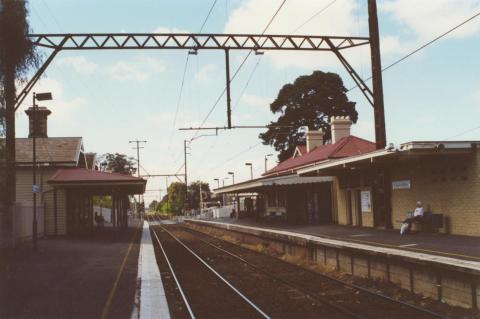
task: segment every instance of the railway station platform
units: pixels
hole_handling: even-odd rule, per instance
[[[281,230],[297,233],[351,242],[417,252],[474,261],[480,261],[480,237],[474,237],[422,232],[415,232],[405,235],[400,235],[398,230],[389,230],[366,227],[335,225],[286,225],[275,223],[269,223],[265,221],[258,222],[254,220],[248,219],[220,218],[213,221],[224,223],[242,225]]]
[[[134,221],[126,230],[118,231],[107,227],[99,229],[88,235],[42,239],[38,241],[38,252],[33,251],[31,244],[25,244],[10,252],[3,252],[0,256],[0,318],[110,318],[131,318],[137,285],[137,271],[142,229],[139,221]]]
[[[316,226],[280,225],[245,219],[227,219],[203,220],[185,219],[186,224],[193,229],[240,243],[251,245],[268,253],[285,258],[299,264],[313,264],[326,269],[331,269],[358,277],[387,281],[412,292],[453,305],[477,309],[480,301],[480,239],[472,237],[456,236],[437,234],[418,233],[402,236],[396,231],[333,225]]]

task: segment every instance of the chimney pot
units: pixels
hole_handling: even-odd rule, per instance
[[[36,112],[32,106],[25,111],[29,118],[29,133],[28,137],[31,138],[35,136],[37,138],[48,138],[47,131],[47,117],[52,113],[49,109],[45,107],[37,107]]]
[[[333,116],[330,122],[331,126],[332,140],[332,144],[334,144],[341,140],[342,138],[350,136],[350,131],[352,123],[352,122],[349,116]]]
[[[316,130],[309,130],[307,126],[306,135],[306,143],[307,153],[314,149],[316,147],[322,146],[323,144],[324,133],[322,129]]]

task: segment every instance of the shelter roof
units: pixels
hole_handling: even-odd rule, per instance
[[[306,165],[324,161],[328,159],[332,159],[341,158],[363,154],[371,152],[376,149],[375,143],[368,141],[352,135],[343,138],[335,144],[326,144],[315,148],[309,152],[303,155],[289,158],[263,174],[263,176],[267,176],[284,173],[288,171],[290,172]]]
[[[270,177],[265,177],[247,181],[245,182],[227,186],[214,190],[214,193],[219,194],[223,193],[254,192],[261,189],[266,187],[281,186],[295,185],[302,184],[309,184],[331,182],[334,178],[326,176],[312,177],[301,177],[295,174],[291,174],[289,175],[278,176]]]

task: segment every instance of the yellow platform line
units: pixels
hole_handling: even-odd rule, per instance
[[[116,279],[110,291],[106,302],[103,308],[103,310],[100,318],[102,319],[106,319],[109,313],[110,307],[114,296],[118,286],[119,282],[124,270],[125,265],[134,243],[137,234],[140,227],[141,222],[139,222],[136,228],[134,235],[133,235],[126,253],[120,267],[116,277]]]

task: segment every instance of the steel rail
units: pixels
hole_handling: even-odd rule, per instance
[[[436,318],[443,319],[452,319],[442,315],[412,304],[392,298],[383,294],[372,291],[369,289],[350,283],[341,280],[325,274],[321,273],[314,272],[308,269],[305,270],[314,274],[319,275],[324,278],[337,283],[343,285],[347,287],[356,289],[374,296],[376,296],[386,300],[409,308],[429,315]],[[255,265],[241,257],[224,249],[205,240],[197,237],[199,240],[219,250],[224,252],[233,257],[241,261],[251,267],[266,274],[271,277],[288,285],[298,290],[304,291],[310,295],[314,294],[287,281],[268,272],[260,267]],[[217,239],[207,234],[203,235],[213,238]],[[198,232],[188,228],[191,231]]]
[[[181,286],[175,273],[168,257],[164,249],[162,244],[155,231],[152,228],[152,231],[155,237],[164,256],[168,266],[180,293],[182,297],[184,303],[188,311],[191,318],[194,319],[196,318],[192,310],[184,292]],[[150,218],[147,215],[147,220],[148,218],[150,222]]]
[[[247,297],[243,294],[234,286],[213,268],[197,254],[192,250],[178,238],[164,227],[160,223],[159,227],[169,235],[195,257],[208,269],[220,279],[253,308],[266,319],[270,319],[271,318],[252,301]],[[156,232],[153,230],[154,234]]]
[[[213,244],[197,236],[200,241],[212,247],[225,253],[234,258],[239,260],[250,267],[263,274],[266,275],[276,281],[280,282],[285,285],[304,294],[307,297],[314,301],[319,302],[334,309],[335,310],[357,319],[369,319],[359,315],[343,307],[334,304],[328,301],[324,298],[319,297],[316,294],[305,289],[297,286],[277,276],[273,275],[260,267],[255,265],[241,257],[224,249]]]

